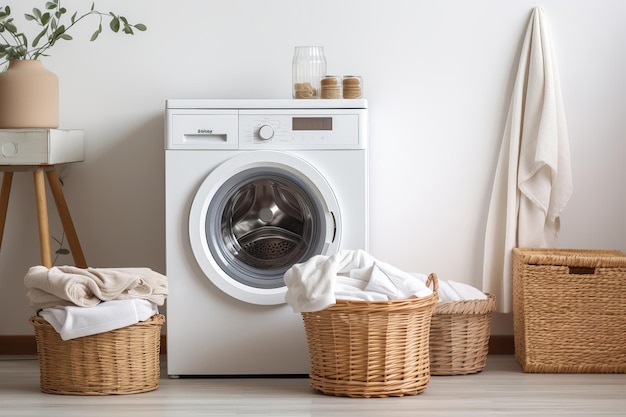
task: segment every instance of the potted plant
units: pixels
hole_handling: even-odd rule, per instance
[[[8,5],[0,7],[0,68],[6,65],[5,71],[0,72],[0,128],[57,128],[59,116],[58,107],[58,79],[56,75],[46,70],[39,59],[48,55],[51,48],[59,41],[68,41],[73,39],[69,31],[90,16],[95,16],[99,20],[97,28],[93,33],[90,40],[95,41],[103,30],[103,19],[109,20],[108,26],[112,32],[133,35],[136,31],[146,31],[146,26],[140,23],[131,24],[126,17],[112,12],[105,13],[96,10],[93,2],[89,10],[81,14],[77,11],[71,13],[61,4],[61,0],[47,0],[43,9],[33,8],[32,12],[24,15],[26,21],[34,22],[40,28],[31,43],[26,33],[18,29]]]

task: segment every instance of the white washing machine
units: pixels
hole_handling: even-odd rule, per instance
[[[284,302],[286,290],[282,275],[289,267],[319,254],[330,255],[342,249],[368,249],[368,225],[367,104],[365,100],[167,100],[166,105],[165,173],[166,177],[166,269],[170,292],[167,302],[167,371],[170,376],[229,376],[308,375],[309,358],[302,318]]]

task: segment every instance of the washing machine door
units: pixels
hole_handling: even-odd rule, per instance
[[[341,232],[341,216],[336,198],[326,179],[311,164],[292,154],[275,151],[246,151],[227,160],[214,169],[201,184],[191,206],[189,222],[189,233],[192,250],[199,265],[208,279],[224,292],[237,299],[251,304],[270,305],[284,303],[287,289],[283,280],[284,272],[294,264],[303,262],[316,255],[330,255],[338,251]]]

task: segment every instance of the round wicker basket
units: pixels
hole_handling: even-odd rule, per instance
[[[433,308],[437,300],[438,281],[435,274],[430,274],[429,281],[434,287],[433,294],[426,297],[380,302],[337,300],[336,304],[321,311],[302,313],[308,344],[311,365],[310,378],[312,387],[325,394],[338,396],[361,397],[381,397],[415,395],[426,390],[430,378],[429,363],[429,330]]]
[[[165,319],[163,315],[155,315],[146,321],[108,332],[63,341],[58,333],[47,321],[40,317],[30,317],[30,323],[34,326],[40,367],[40,383],[42,392],[54,394],[88,395],[130,394],[151,391],[158,388],[160,373],[160,331]]]
[[[476,373],[482,371],[486,364],[490,334],[491,317],[496,307],[496,297],[487,293],[487,299],[479,300],[469,300],[449,302],[439,302],[434,308],[430,332],[430,361],[431,375],[462,375]]]

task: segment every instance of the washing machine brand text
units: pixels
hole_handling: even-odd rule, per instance
[[[200,134],[212,134],[212,129],[198,129],[197,133]]]

